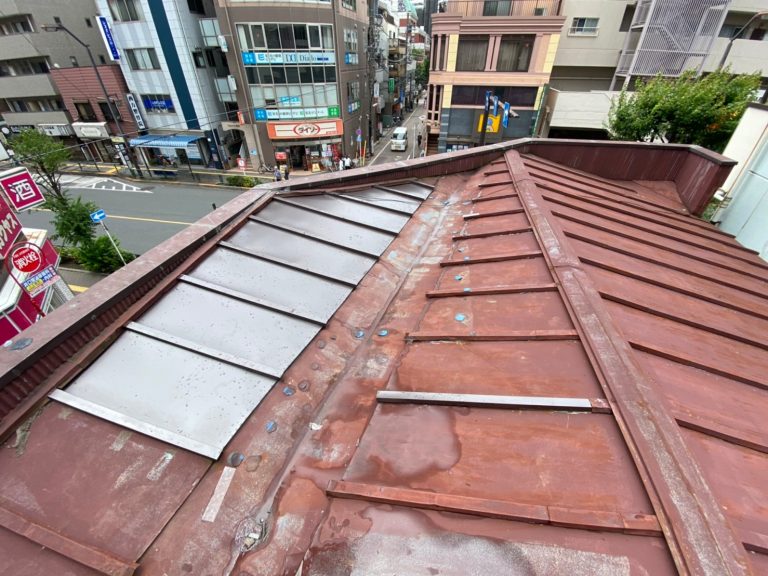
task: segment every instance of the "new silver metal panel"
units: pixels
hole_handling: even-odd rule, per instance
[[[141,324],[193,342],[259,363],[271,366],[281,372],[287,368],[319,330],[320,326],[231,298],[197,287],[180,283],[141,317],[136,321]]]
[[[342,197],[323,195],[308,196],[284,199],[281,202],[303,206],[334,216],[388,231],[394,234],[398,233],[408,220],[409,216],[397,214],[383,209],[347,200]]]
[[[309,238],[273,228],[256,222],[250,222],[229,238],[228,242],[245,250],[286,263],[300,269],[329,276],[351,284],[357,284],[376,261],[375,258],[354,253]]]
[[[393,240],[394,234],[376,231],[362,226],[341,221],[337,219],[276,202],[272,202],[255,216],[259,220],[274,224],[282,228],[295,231],[299,234],[307,235],[340,246],[364,252],[373,256],[379,256]]]
[[[194,278],[199,279],[269,301],[289,309],[299,315],[327,321],[346,298],[352,290],[347,286],[263,260],[223,248],[215,251],[199,266],[189,274]]]
[[[431,193],[433,189],[414,183],[399,183],[401,184],[385,185],[384,186],[389,189],[394,190],[409,194],[415,195],[422,199],[426,199]]]
[[[77,407],[126,427],[158,437],[167,442],[216,458],[229,440],[274,384],[273,379],[134,333],[126,332],[65,390],[67,394],[85,401]],[[215,447],[216,453],[201,449],[199,445]],[[167,435],[154,435],[153,429],[168,431]],[[106,410],[87,409],[86,403]]]
[[[412,214],[420,205],[420,201],[414,198],[410,198],[384,190],[375,188],[359,191],[339,193],[340,197],[352,198],[383,207],[406,211]]]

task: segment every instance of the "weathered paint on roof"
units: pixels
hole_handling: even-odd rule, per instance
[[[442,176],[414,215],[361,280],[352,269],[334,268],[354,290],[271,389],[214,462],[52,402],[20,433],[20,455],[10,448],[0,453],[0,548],[11,549],[23,535],[46,546],[46,551],[18,544],[18,563],[51,574],[72,557],[71,574],[128,573],[138,564],[141,574],[337,575],[530,573],[535,574],[761,574],[768,568],[767,439],[762,422],[768,406],[766,266],[724,234],[690,216],[704,197],[690,166],[706,156],[676,147],[605,149],[602,168],[595,150],[556,142],[500,151],[480,168]],[[304,197],[311,208],[307,227],[337,203],[311,197],[311,188],[286,195],[285,208]],[[335,193],[355,198],[359,187],[386,170],[347,174]],[[113,537],[121,515],[161,504],[151,521],[129,523]],[[220,249],[195,262],[207,282],[218,279]],[[232,244],[257,240],[256,216],[225,242]],[[94,487],[93,501],[74,491],[58,502],[48,494],[73,485]],[[63,478],[38,476],[55,449]],[[422,160],[397,166],[399,174],[436,167]],[[355,206],[380,199],[367,185]],[[455,155],[454,165],[471,165],[478,157],[467,153]],[[310,298],[287,297],[306,311]],[[647,156],[656,162],[651,168],[637,164]],[[598,174],[579,169],[578,158]]]

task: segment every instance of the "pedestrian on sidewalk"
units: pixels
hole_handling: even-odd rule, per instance
[[[289,167],[286,163],[284,170],[284,178],[287,182],[289,179]]]
[[[274,171],[274,177],[276,182],[282,180],[282,177],[281,172],[279,166],[277,166]]]
[[[347,169],[347,170],[352,168],[352,161],[350,157],[347,156],[346,155],[344,160],[345,162],[345,169]]]

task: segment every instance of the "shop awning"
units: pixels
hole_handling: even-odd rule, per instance
[[[204,136],[176,135],[146,135],[130,139],[130,145],[134,147],[147,148],[186,148],[188,144],[197,140],[205,138]]]

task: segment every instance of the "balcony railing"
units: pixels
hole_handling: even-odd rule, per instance
[[[522,17],[545,16],[555,16],[560,15],[561,5],[561,0],[438,0],[438,13],[456,14],[469,17],[488,16],[497,16],[506,17],[515,16]]]

